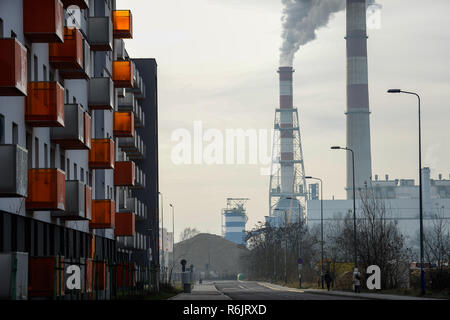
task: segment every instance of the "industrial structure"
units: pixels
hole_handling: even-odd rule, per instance
[[[0,299],[113,299],[119,291],[158,287],[159,254],[158,249],[158,166],[157,65],[154,59],[130,59],[123,40],[133,38],[133,20],[130,10],[117,10],[115,0],[0,0],[0,169],[4,175],[0,183]],[[74,265],[81,269],[81,289],[67,288],[68,268]]]
[[[246,210],[244,206],[249,199],[247,198],[227,198],[227,207],[222,210],[222,233],[225,239],[233,242],[237,244],[245,244],[245,229],[246,223],[248,219],[246,214]]]
[[[286,214],[286,222],[295,222],[306,217],[305,207],[307,196],[307,192],[301,140],[300,127],[297,108],[293,106],[293,75],[294,71],[292,67],[280,67],[278,71],[280,84],[280,106],[275,110],[274,135],[272,153],[272,159],[269,192],[269,216],[266,216],[266,222],[272,225],[277,226],[284,223]]]

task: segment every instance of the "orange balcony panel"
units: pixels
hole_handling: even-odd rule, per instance
[[[132,15],[130,10],[116,10],[114,11],[113,12],[113,32],[114,38],[132,38],[133,36],[133,28]]]
[[[64,88],[57,82],[28,82],[28,94],[25,100],[25,120],[31,127],[64,127]]]
[[[131,212],[122,212],[120,213],[116,213],[115,219],[115,226],[114,233],[115,231],[115,236],[134,236],[135,234],[135,214]]]
[[[90,229],[107,229],[115,227],[115,202],[112,200],[92,200],[92,217],[91,221],[89,225]]]
[[[134,135],[134,117],[133,112],[114,112],[114,136],[119,137],[133,137]]]
[[[28,269],[29,267],[28,287],[29,297],[43,297],[52,298],[64,296],[64,290],[65,286],[64,279],[64,257],[29,257]]]
[[[27,92],[27,50],[22,44],[15,39],[0,38],[0,96],[26,96]]]
[[[113,61],[113,78],[114,86],[117,88],[133,88],[134,67],[131,61]]]
[[[67,28],[67,26],[64,30],[64,43],[49,43],[49,61],[51,65],[55,68],[65,70],[65,69],[74,70],[81,70],[83,67],[83,44],[81,32],[75,28]]]
[[[86,185],[85,186],[85,217],[87,220],[91,220],[92,218],[92,188]]]
[[[88,1],[86,0],[61,0],[64,6],[64,8],[67,8],[73,5],[77,6],[81,9],[87,9],[89,8]]]
[[[90,293],[92,292],[93,282],[93,264],[92,259],[86,259],[85,278],[85,291],[86,293]]]
[[[135,182],[135,163],[132,161],[122,161],[120,162],[115,162],[114,177],[114,185],[117,186],[134,186]]]
[[[84,143],[87,149],[91,149],[92,141],[92,120],[91,116],[87,113],[85,113],[84,116]]]
[[[94,277],[93,275],[94,290],[98,291],[99,290],[105,290],[106,288],[107,270],[107,266],[105,261],[94,261],[93,264],[93,269]]]
[[[23,20],[24,34],[31,42],[44,43],[51,43],[55,42],[62,43],[64,40],[64,16],[62,3],[58,0],[23,0]]]
[[[65,211],[65,173],[58,169],[28,169],[28,196],[26,199],[26,210],[43,211]]]
[[[91,149],[89,153],[89,167],[92,169],[114,169],[115,159],[115,150],[114,141],[110,139],[91,139]]]

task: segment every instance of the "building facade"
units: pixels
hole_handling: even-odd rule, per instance
[[[123,40],[133,38],[133,19],[130,10],[117,10],[115,0],[0,0],[0,127],[0,169],[8,175],[0,184],[0,269],[7,274],[16,262],[19,273],[11,274],[13,285],[1,284],[0,298],[112,299],[120,288],[133,288],[140,285],[157,287],[159,257],[156,237],[158,230],[157,76],[155,59],[135,61],[128,56]],[[65,279],[70,275],[66,269],[75,264],[81,269],[82,287],[76,290],[65,286]]]

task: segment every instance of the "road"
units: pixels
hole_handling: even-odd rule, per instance
[[[176,300],[354,300],[357,298],[308,293],[298,289],[285,288],[278,286],[250,281],[215,281],[213,282],[205,282],[201,285],[197,284],[191,294],[182,294],[176,297]]]

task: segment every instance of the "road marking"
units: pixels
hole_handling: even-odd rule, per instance
[[[293,288],[281,288],[275,287],[271,285],[263,283],[258,282],[259,285],[263,286],[272,290],[282,291],[295,292],[300,293],[304,293],[304,290],[297,289]]]

